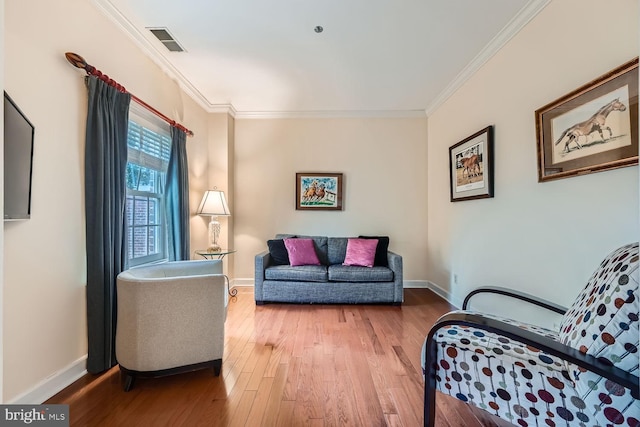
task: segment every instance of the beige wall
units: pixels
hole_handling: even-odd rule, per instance
[[[38,0],[8,1],[5,6],[4,87],[36,127],[31,220],[4,224],[4,277],[3,333],[4,401],[12,401],[29,392],[41,382],[67,368],[86,354],[85,269],[83,174],[84,136],[87,96],[83,81],[84,72],[71,66],[63,56],[67,50],[83,55],[87,61],[120,82],[140,98],[189,127],[197,135],[187,140],[191,169],[191,212],[195,211],[203,190],[209,186],[206,161],[208,157],[208,116],[120,30],[87,0],[62,0],[54,2]],[[194,216],[193,224],[202,219]]]
[[[629,0],[610,2],[604,9],[600,0],[564,0],[552,2],[440,108],[429,117],[428,251],[424,254],[428,264],[428,278],[458,301],[471,289],[481,285],[500,285],[531,292],[562,304],[569,305],[603,257],[618,246],[638,239],[638,166],[542,183],[537,182],[534,111],[638,55],[638,2]],[[495,198],[451,203],[448,188],[448,147],[488,125],[495,125]],[[458,278],[457,285],[453,280],[454,273]]]
[[[615,246],[638,238],[638,167],[539,184],[536,180],[534,110],[638,54],[638,4],[632,0],[619,0],[604,8],[594,0],[568,0],[553,2],[428,119],[424,118],[402,119],[377,118],[236,120],[224,115],[206,113],[87,0],[25,0],[0,3],[4,8],[4,87],[36,126],[32,220],[4,224],[3,260],[3,301],[2,402],[14,401],[86,355],[83,153],[86,95],[81,72],[65,62],[64,51],[75,51],[122,83],[141,98],[192,129],[197,136],[188,139],[191,209],[194,213],[204,191],[216,185],[227,193],[233,217],[223,219],[223,241],[239,251],[225,262],[233,278],[253,281],[253,256],[266,248],[265,241],[278,232],[334,235],[383,234],[391,236],[391,248],[404,256],[406,280],[430,280],[457,300],[472,287],[489,284],[523,289],[568,305],[602,256]],[[492,199],[449,203],[448,147],[489,124],[496,125],[496,197]],[[295,172],[332,171],[344,173],[344,212],[308,212],[294,210]],[[206,247],[207,219],[193,215],[191,249]],[[587,30],[577,23],[590,22]],[[455,272],[459,284],[451,283]]]
[[[217,188],[219,190],[224,191],[232,216],[226,217],[217,217],[222,226],[219,241],[222,248],[234,248],[233,222],[235,211],[233,192],[233,175],[234,167],[233,152],[234,148],[233,143],[234,119],[227,114],[209,114],[209,131],[211,143],[208,159],[208,181],[211,189]],[[205,225],[205,229],[192,229],[192,235],[194,239],[204,238],[195,249],[205,249],[208,245],[208,224],[210,217],[200,218],[200,223]],[[225,273],[232,276],[234,259],[230,256],[225,261],[224,265]]]
[[[237,119],[235,125],[235,220],[235,279],[254,279],[254,255],[266,249],[266,240],[278,233],[285,233],[342,236],[356,236],[361,234],[390,235],[390,249],[403,255],[405,280],[417,280],[426,278],[425,258],[427,239],[427,191],[426,149],[427,117],[398,119],[364,118],[317,119]],[[344,211],[299,211],[295,209],[295,172],[340,172],[344,174]]]

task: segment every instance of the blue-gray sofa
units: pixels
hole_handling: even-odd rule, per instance
[[[313,239],[315,250],[321,265],[306,265],[296,266],[276,264],[270,252],[265,251],[255,256],[255,300],[257,305],[271,302],[282,303],[387,304],[400,305],[403,301],[403,287],[402,256],[385,249],[387,261],[372,267],[350,266],[342,265],[345,259],[348,237],[308,236],[297,236],[278,234],[275,239],[284,239],[292,237]]]

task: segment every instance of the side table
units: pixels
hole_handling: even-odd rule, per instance
[[[196,254],[201,256],[206,259],[223,259],[226,255],[231,254],[236,252],[236,250],[230,249],[222,249],[219,251],[211,252],[207,250],[195,250]]]
[[[235,253],[237,251],[233,249],[223,249],[214,252],[206,250],[207,249],[201,250],[195,250],[196,254],[201,256],[206,259],[223,259],[226,255]],[[229,280],[227,277],[227,281],[228,293],[230,297],[236,297],[238,290],[234,288],[230,288]]]

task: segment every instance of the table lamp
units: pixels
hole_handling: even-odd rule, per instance
[[[206,191],[196,213],[200,215],[209,215],[211,218],[208,229],[209,235],[209,247],[207,248],[208,252],[220,252],[221,248],[218,243],[219,236],[221,227],[220,223],[217,219],[218,216],[230,216],[230,212],[225,197],[224,192],[215,189]]]

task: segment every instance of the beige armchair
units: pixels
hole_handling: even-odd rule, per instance
[[[117,300],[116,355],[124,380],[124,390],[129,392],[136,377],[155,377],[180,373],[211,367],[217,377],[221,369],[224,343],[224,322],[226,318],[227,295],[227,278],[222,273],[222,260],[204,260],[200,261],[178,261],[128,269],[117,276]]]

